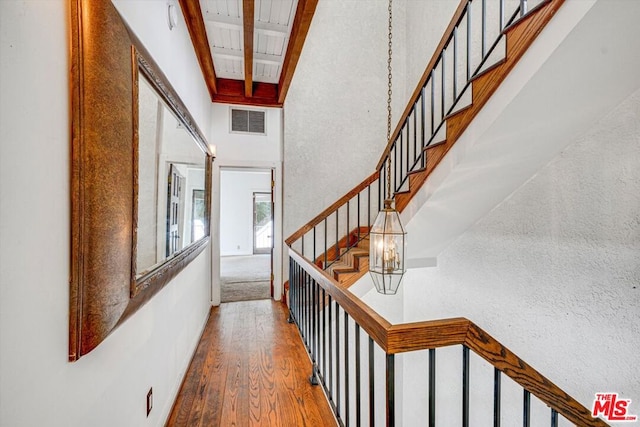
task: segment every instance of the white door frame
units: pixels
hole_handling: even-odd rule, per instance
[[[250,162],[234,161],[230,163],[220,162],[216,160],[213,164],[212,174],[211,221],[212,272],[211,295],[211,304],[217,307],[220,303],[220,203],[220,189],[221,169],[273,170],[275,183],[273,190],[274,198],[273,251],[274,299],[280,301],[283,293],[282,279],[283,275],[282,266],[283,247],[282,218],[282,164],[278,162]]]

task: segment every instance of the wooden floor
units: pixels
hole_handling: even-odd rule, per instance
[[[320,386],[311,386],[308,380],[311,370],[311,364],[295,325],[287,323],[288,311],[282,303],[266,300],[226,303],[213,308],[201,340],[170,415],[167,426],[241,426],[337,426],[335,420]]]

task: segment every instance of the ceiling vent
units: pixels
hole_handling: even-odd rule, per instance
[[[236,132],[258,134],[265,135],[265,111],[236,109],[232,107],[231,112],[231,132]]]

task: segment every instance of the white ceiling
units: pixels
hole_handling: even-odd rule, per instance
[[[253,81],[276,84],[279,80],[295,14],[298,0],[255,0],[253,44]],[[243,9],[242,0],[200,0],[200,4],[214,64],[216,76],[220,78],[239,80],[244,80],[244,68]]]

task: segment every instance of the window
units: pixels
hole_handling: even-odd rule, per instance
[[[231,112],[231,132],[236,132],[260,134],[265,135],[265,111],[236,109],[232,107]]]

